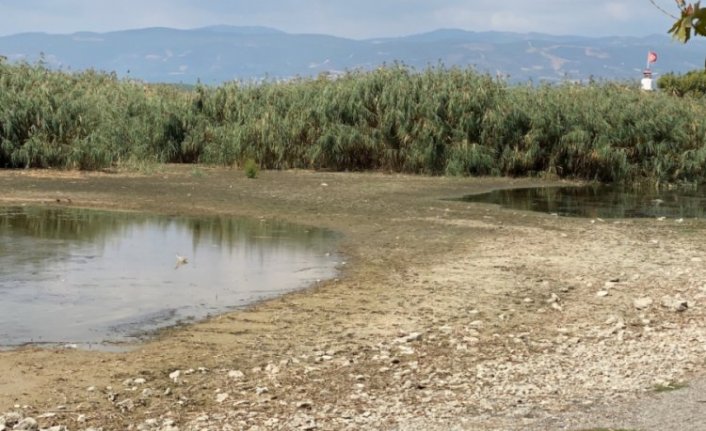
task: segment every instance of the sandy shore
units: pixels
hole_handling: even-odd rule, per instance
[[[676,402],[679,393],[693,394],[706,367],[706,311],[705,222],[696,220],[597,220],[555,217],[445,199],[498,188],[558,184],[537,180],[435,178],[377,174],[290,172],[263,172],[255,181],[234,170],[170,165],[147,174],[110,174],[43,171],[0,171],[0,204],[65,205],[186,215],[222,214],[281,220],[328,228],[344,234],[340,249],[348,262],[338,278],[240,311],[169,331],[130,352],[117,353],[29,348],[0,353],[0,415],[9,425],[30,416],[43,428],[123,430],[334,429],[577,429],[614,426],[646,430],[668,419],[666,412],[647,422],[638,406]],[[679,429],[705,429],[695,416],[685,418]]]

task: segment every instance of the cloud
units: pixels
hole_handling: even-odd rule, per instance
[[[190,28],[218,24],[243,25],[265,25],[296,33],[325,33],[355,38],[402,35],[422,32],[440,28],[459,28],[478,31],[494,30],[498,31],[539,32],[558,34],[609,35],[643,35],[665,31],[670,25],[669,19],[644,0],[609,1],[605,0],[503,0],[433,0],[275,0],[122,0],[118,2],[97,0],[0,0],[0,33],[7,34],[29,31],[39,31],[64,33],[85,30],[102,32],[131,28],[159,26],[182,28]],[[656,0],[667,9],[676,8],[671,0]]]
[[[604,5],[604,9],[609,17],[612,19],[620,21],[627,21],[630,19],[631,15],[630,9],[624,3],[614,2],[609,2]]]

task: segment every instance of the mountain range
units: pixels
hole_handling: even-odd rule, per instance
[[[679,72],[703,68],[706,55],[706,41],[694,40],[685,45],[676,42],[665,35],[654,35],[643,37],[605,37],[559,36],[539,33],[477,32],[452,29],[445,29],[402,37],[356,40],[318,34],[292,34],[265,27],[237,27],[224,25],[185,30],[166,28],[149,28],[103,33],[81,32],[70,34],[26,33],[0,37],[0,54],[11,61],[43,62],[51,68],[66,70],[94,69],[116,73],[121,78],[127,77],[151,82],[216,84],[232,80],[284,79],[341,73],[348,70],[368,70],[387,64],[399,62],[418,70],[442,64],[446,66],[473,67],[479,71],[501,76],[512,82],[556,82],[565,80],[580,81],[595,79],[638,80],[645,66],[648,51],[658,52],[659,60],[652,68],[656,73]]]

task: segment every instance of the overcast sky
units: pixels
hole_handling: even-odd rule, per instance
[[[605,1],[601,0],[0,0],[0,35],[32,31],[55,33],[68,33],[78,31],[91,31],[102,32],[143,27],[160,26],[186,29],[216,24],[269,26],[293,33],[322,33],[357,39],[414,34],[440,28],[457,28],[476,31],[491,30],[596,36],[625,35],[640,36],[657,33],[665,33],[671,24],[670,18],[660,12],[646,0]],[[676,11],[675,0],[655,0],[668,11]]]

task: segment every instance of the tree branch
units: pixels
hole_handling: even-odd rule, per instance
[[[678,17],[673,15],[669,12],[667,11],[656,3],[655,0],[649,0],[652,5],[664,14],[676,20],[680,19]]]

